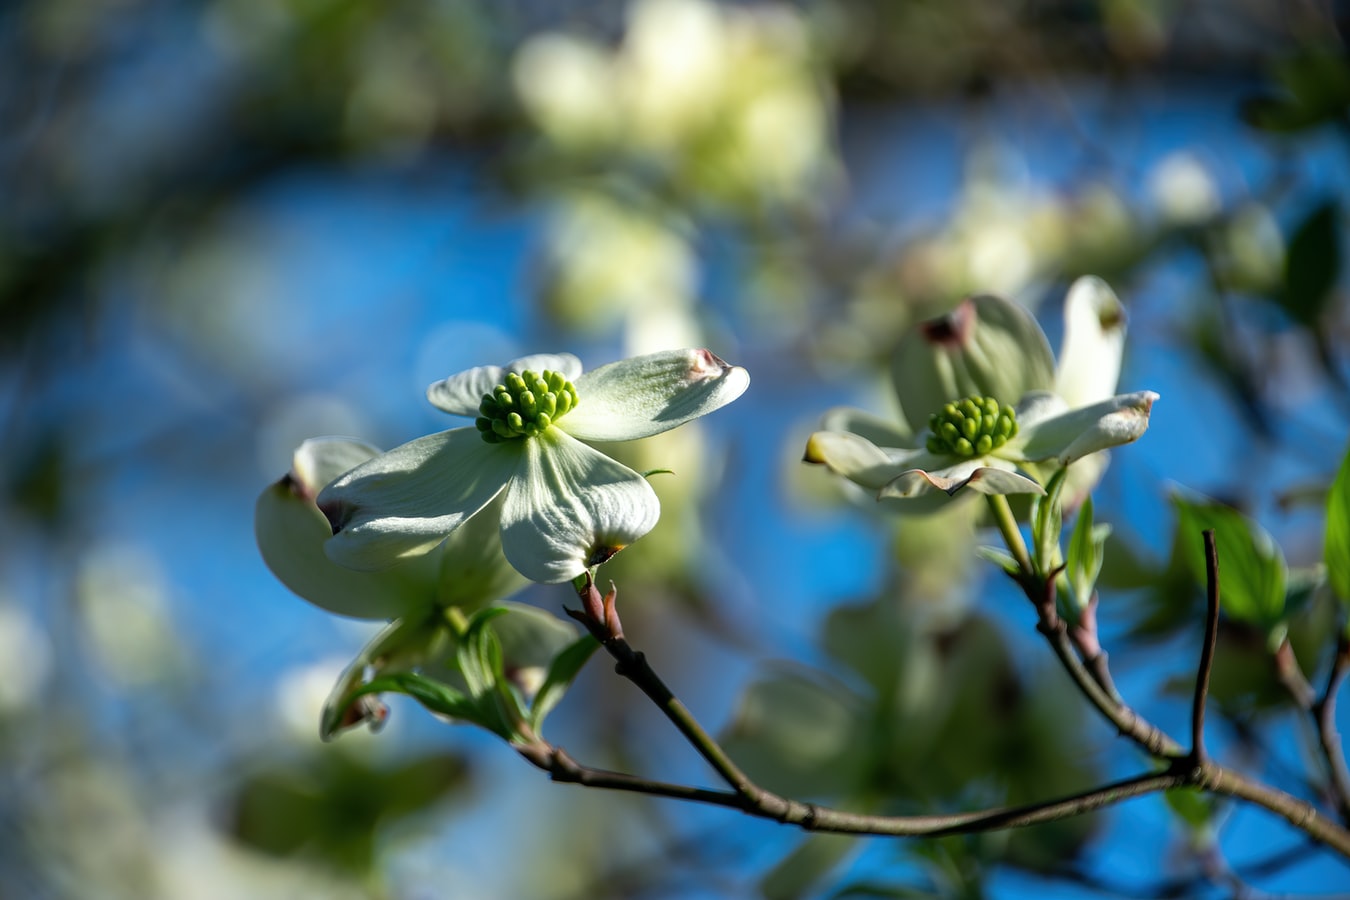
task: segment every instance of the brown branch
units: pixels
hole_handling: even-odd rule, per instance
[[[733,791],[716,791],[668,784],[580,766],[560,751],[540,741],[517,749],[536,766],[549,772],[557,780],[718,805],[811,831],[880,836],[931,836],[1022,827],[1079,815],[1138,796],[1178,787],[1191,787],[1251,802],[1279,815],[1309,836],[1350,859],[1350,831],[1321,816],[1312,805],[1205,759],[1183,752],[1177,743],[1124,704],[1114,701],[1086,670],[1075,653],[1065,625],[1055,611],[1053,582],[1036,591],[1029,581],[1020,581],[1038,609],[1041,629],[1074,680],[1105,717],[1125,735],[1168,764],[1166,770],[1116,782],[1072,796],[1043,803],[944,816],[895,817],[853,813],[786,798],[758,786],[730,758],[651,668],[644,655],[634,650],[622,636],[613,590],[601,599],[589,575],[578,589],[585,610],[568,612],[582,622],[616,661],[616,672],[642,689]]]
[[[1219,564],[1214,529],[1208,529],[1202,532],[1206,564],[1207,608],[1205,630],[1195,688],[1192,711],[1192,731],[1191,758],[1196,765],[1204,764],[1206,757],[1203,739],[1206,702],[1216,647],[1220,605]]]
[[[1179,765],[1167,771],[1143,774],[1052,801],[948,815],[889,816],[855,813],[791,800],[759,788],[753,798],[745,792],[719,791],[643,779],[639,777],[580,765],[564,749],[540,741],[515,747],[523,758],[550,775],[555,782],[689,801],[738,810],[750,816],[774,820],[811,832],[877,836],[932,837],[1026,827],[1088,813],[1126,800],[1190,784],[1192,773]]]
[[[1037,630],[1046,638],[1059,661],[1084,696],[1117,730],[1119,734],[1132,740],[1157,759],[1170,759],[1185,756],[1185,752],[1179,744],[1119,699],[1106,666],[1106,653],[1099,653],[1092,664],[1100,670],[1097,676],[1089,671],[1077,654],[1068,633],[1068,627],[1056,610],[1054,579],[1047,579],[1040,584],[1018,581],[1038,612]]]

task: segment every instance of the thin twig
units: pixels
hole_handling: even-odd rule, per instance
[[[1095,664],[1102,670],[1095,677],[1079,658],[1068,635],[1068,626],[1056,611],[1054,579],[1048,579],[1038,586],[1032,583],[1019,582],[1038,612],[1037,629],[1044,635],[1061,664],[1085,698],[1116,728],[1119,734],[1132,740],[1156,758],[1169,759],[1184,756],[1185,752],[1178,743],[1140,715],[1104,686],[1112,684],[1109,672],[1105,668],[1106,660],[1104,652]]]
[[[1350,826],[1350,776],[1336,723],[1336,699],[1341,684],[1350,671],[1350,639],[1342,631],[1323,695],[1314,704],[1311,711],[1316,721],[1320,745],[1326,760],[1338,810],[1343,822]]]
[[[1195,688],[1192,711],[1192,731],[1191,758],[1197,765],[1205,762],[1204,731],[1205,709],[1217,640],[1220,600],[1219,564],[1214,529],[1208,529],[1202,532],[1206,564],[1207,606],[1205,630]]]
[[[1315,692],[1306,678],[1291,645],[1286,637],[1277,648],[1274,654],[1275,673],[1277,679],[1300,709],[1311,712],[1316,698]]]
[[[711,790],[650,780],[631,775],[587,767],[576,762],[563,749],[540,741],[516,747],[522,756],[557,782],[694,802],[734,809],[755,817],[784,822],[812,832],[860,835],[930,837],[1025,827],[1084,814],[1133,798],[1188,785],[1191,775],[1184,767],[1127,778],[1070,796],[1046,802],[946,815],[890,816],[854,813],[791,800],[762,789],[753,797],[741,792]]]

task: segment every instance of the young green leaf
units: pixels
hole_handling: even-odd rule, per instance
[[[1069,541],[1066,560],[1066,576],[1069,587],[1068,609],[1071,616],[1088,607],[1105,559],[1104,544],[1111,531],[1109,524],[1095,524],[1093,503],[1089,495],[1079,509],[1077,520]]]
[[[538,734],[545,718],[561,700],[569,686],[600,644],[590,634],[582,636],[556,656],[549,667],[547,674],[532,704],[530,715],[530,727]]]
[[[472,699],[454,688],[417,673],[409,672],[399,672],[378,677],[356,689],[349,698],[354,700],[364,695],[386,693],[395,693],[410,696],[431,712],[455,719],[489,727],[479,714],[478,708]]]
[[[1214,529],[1218,554],[1222,609],[1232,619],[1272,632],[1280,626],[1285,614],[1287,567],[1284,555],[1269,533],[1259,525],[1234,509],[1207,498],[1190,499],[1177,494],[1172,499],[1178,510],[1180,539],[1177,544],[1193,576],[1204,586],[1206,579],[1206,567],[1201,532],[1208,529]]]
[[[1327,500],[1326,529],[1324,556],[1328,578],[1332,588],[1342,603],[1350,608],[1350,451],[1346,452]]]

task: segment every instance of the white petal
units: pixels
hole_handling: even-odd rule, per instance
[[[1055,458],[1062,466],[1094,452],[1133,441],[1140,437],[1148,427],[1152,404],[1160,397],[1150,390],[1118,396],[1038,422],[1019,432],[1018,445],[1024,458],[1033,461]]]
[[[508,363],[505,368],[508,372],[520,373],[529,370],[539,374],[546,369],[562,374],[567,380],[575,381],[582,374],[583,368],[579,358],[566,352],[556,354],[535,354],[519,358]]]
[[[317,503],[335,529],[325,548],[329,558],[345,566],[367,570],[383,568],[405,557],[429,550],[496,496],[505,486],[522,460],[522,440],[486,444],[475,427],[467,427],[425,436],[377,456],[336,480],[319,495]]]
[[[880,447],[908,448],[915,445],[915,437],[892,421],[858,409],[847,407],[836,407],[827,411],[821,421],[821,429],[826,431],[849,432],[865,438]]]
[[[498,366],[481,366],[462,372],[430,385],[427,389],[427,400],[441,410],[454,415],[477,417],[482,400],[501,382],[506,370]]]
[[[325,486],[347,471],[379,454],[380,450],[372,445],[349,439],[333,437],[323,437],[305,440],[293,455],[291,478],[296,482],[295,486],[303,495],[312,500]]]
[[[1057,395],[1048,391],[1032,391],[1022,397],[1016,406],[1015,411],[1019,437],[1028,430],[1042,421],[1062,415],[1070,409],[1069,405]]]
[[[912,466],[909,461],[912,452],[887,452],[858,434],[834,431],[822,431],[812,434],[808,440],[803,460],[808,463],[825,465],[833,472],[865,488],[878,490]]]
[[[1042,487],[1034,481],[1013,471],[1013,464],[1005,460],[989,457],[953,461],[949,458],[934,457],[934,466],[915,468],[903,473],[880,490],[880,498],[911,498],[921,496],[935,489],[943,491],[950,495],[964,488],[987,494],[1045,493]]]
[[[1055,390],[1071,407],[1082,407],[1110,397],[1115,393],[1119,377],[1126,330],[1124,307],[1109,286],[1099,278],[1086,276],[1077,279],[1071,287],[1065,301],[1065,332],[1056,373]]]
[[[1033,316],[1021,305],[995,296],[983,295],[965,300],[948,315],[922,323],[905,334],[893,355],[892,378],[905,420],[916,430],[924,429],[930,416],[947,403],[973,394],[994,396],[1001,403],[1013,404],[1028,391],[1049,389],[1053,383],[1054,360],[1043,332]]]
[[[659,501],[644,477],[555,428],[525,442],[525,463],[507,488],[502,519],[502,540],[507,559],[526,577],[541,584],[567,581],[603,561],[652,529],[660,515]]]
[[[707,350],[688,349],[662,352],[615,362],[583,374],[575,383],[579,399],[577,407],[558,420],[557,426],[577,438],[590,441],[622,441],[639,439],[663,432],[722,407],[739,397],[749,385],[749,374],[745,369],[729,365]]]
[[[522,372],[528,369],[537,372],[547,369],[560,372],[569,380],[574,380],[582,373],[582,366],[578,358],[570,354],[536,354],[513,360],[505,366],[481,366],[462,372],[430,385],[427,390],[427,399],[436,407],[450,414],[477,418],[482,399],[500,383],[507,372]]]
[[[434,555],[419,557],[380,572],[356,572],[338,565],[325,556],[324,544],[332,535],[330,524],[292,475],[268,487],[258,498],[255,508],[255,535],[260,552],[269,569],[288,588],[311,603],[333,613],[365,619],[388,619],[408,615],[434,605],[440,560]]]
[[[490,604],[522,589],[528,583],[505,559],[500,535],[502,512],[505,496],[504,491],[452,532],[446,539],[439,552],[441,561],[438,597],[440,605],[472,610]]]

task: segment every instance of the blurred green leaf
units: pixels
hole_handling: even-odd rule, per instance
[[[1285,614],[1287,567],[1283,553],[1270,535],[1256,523],[1232,508],[1208,499],[1191,500],[1178,494],[1172,498],[1178,512],[1178,549],[1195,579],[1203,586],[1207,578],[1202,531],[1214,529],[1220,574],[1221,608],[1229,618],[1270,632],[1280,626]]]
[[[1295,321],[1306,327],[1315,329],[1332,296],[1340,275],[1341,221],[1339,204],[1334,200],[1327,200],[1316,207],[1301,223],[1291,238],[1286,256],[1284,284],[1277,301]]]
[[[600,645],[590,634],[582,636],[555,657],[531,707],[530,725],[538,735],[544,720],[565,694],[569,686]]]
[[[1254,127],[1273,132],[1294,132],[1340,120],[1350,104],[1350,62],[1341,48],[1317,46],[1308,48],[1280,62],[1274,69],[1273,76],[1280,90],[1252,98],[1243,105],[1243,117]]]
[[[1343,604],[1350,608],[1350,450],[1348,450],[1341,464],[1327,500],[1326,527],[1324,558],[1331,587]]]
[[[1068,609],[1070,615],[1075,616],[1088,606],[1104,562],[1104,545],[1111,532],[1110,525],[1095,525],[1092,499],[1089,495],[1081,505],[1069,543],[1066,555],[1066,575],[1070,589]]]
[[[450,686],[414,672],[400,672],[380,676],[352,691],[350,699],[372,694],[395,693],[411,697],[431,712],[455,719],[491,727],[482,717],[475,700]]]
[[[1214,804],[1211,796],[1192,788],[1180,788],[1164,791],[1164,799],[1169,809],[1192,831],[1199,831],[1209,826],[1212,821],[1214,813]]]
[[[742,695],[728,732],[722,738],[723,747],[760,783],[773,790],[797,797],[835,797],[847,792],[866,775],[865,760],[870,749],[863,725],[866,711],[859,699],[840,683],[823,684],[823,677],[806,670],[779,671],[752,683]]]
[[[377,858],[379,832],[386,823],[426,810],[436,802],[465,785],[468,771],[462,756],[435,752],[390,765],[376,764],[333,745],[324,745],[297,763],[278,765],[250,774],[237,787],[232,798],[232,831],[243,844],[274,856],[302,855],[345,873],[363,875],[371,871]]]
[[[760,880],[760,893],[767,900],[790,900],[814,894],[814,890],[857,847],[857,839],[851,836],[830,834],[811,834],[803,840]]]

